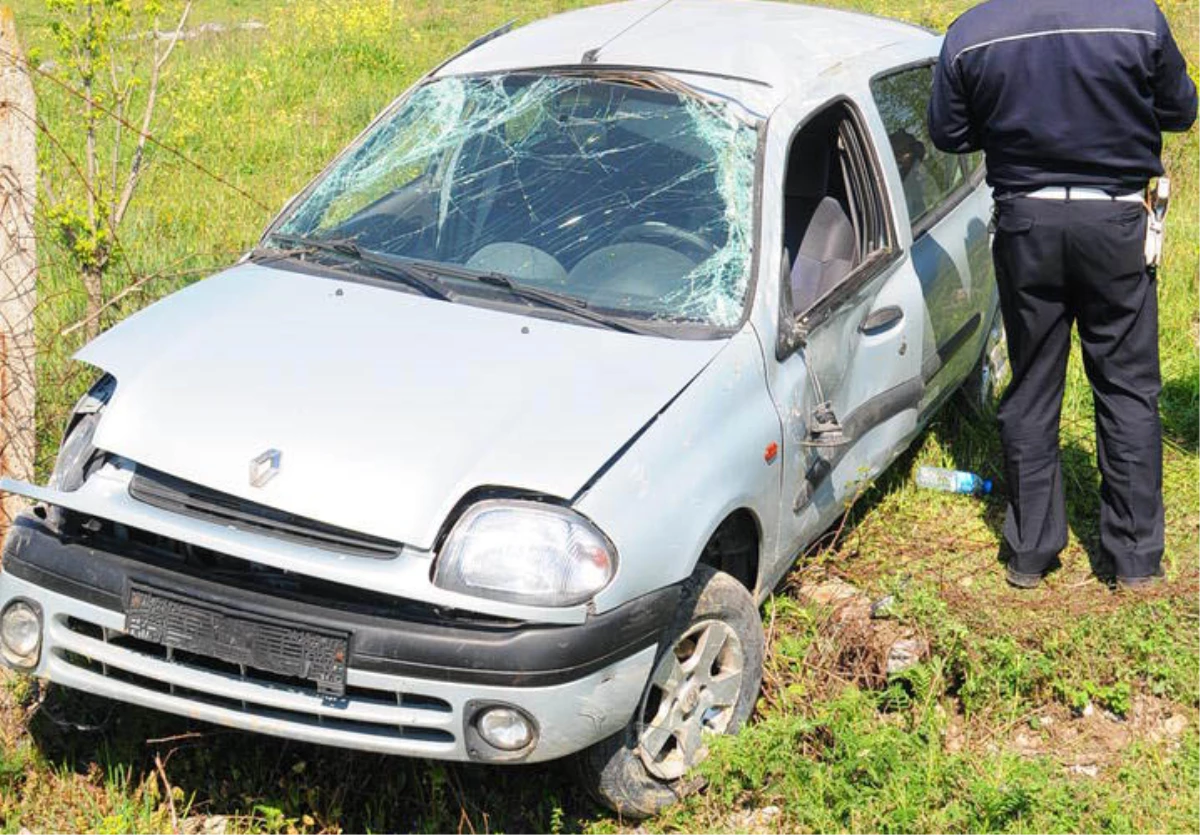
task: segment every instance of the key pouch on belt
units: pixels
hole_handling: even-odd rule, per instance
[[[1148,218],[1145,245],[1145,258],[1147,267],[1153,277],[1161,264],[1164,238],[1164,222],[1151,214]]]
[[[1145,259],[1148,273],[1154,279],[1161,264],[1165,230],[1165,218],[1169,204],[1170,192],[1170,179],[1165,175],[1160,177],[1155,186],[1149,190],[1145,206],[1148,213],[1145,243]]]

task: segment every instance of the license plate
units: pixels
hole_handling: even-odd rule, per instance
[[[345,691],[348,635],[229,610],[168,592],[134,584],[131,589],[126,615],[126,631],[135,638],[254,669],[313,682],[321,695],[343,696]]]

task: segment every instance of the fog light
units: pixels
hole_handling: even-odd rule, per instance
[[[40,652],[41,638],[41,619],[39,611],[27,601],[17,600],[10,603],[0,616],[0,648],[6,661],[15,667],[30,668],[36,666]]]
[[[477,720],[477,727],[480,737],[491,746],[504,751],[516,751],[527,747],[533,740],[533,729],[529,719],[519,711],[509,707],[491,707],[480,713]]]

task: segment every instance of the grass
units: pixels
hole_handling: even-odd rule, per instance
[[[1097,481],[1091,399],[1076,349],[1072,357],[1061,433],[1072,537],[1060,570],[1040,589],[1023,595],[1004,586],[996,558],[1003,501],[917,492],[910,474],[919,463],[947,464],[996,477],[1001,457],[995,427],[951,404],[903,458],[861,498],[839,540],[805,562],[764,609],[770,640],[767,674],[756,717],[740,736],[715,742],[707,790],[644,827],[650,831],[1197,831],[1200,771],[1200,685],[1197,443],[1200,388],[1198,345],[1197,132],[1169,139],[1166,156],[1176,187],[1160,294],[1168,585],[1143,599],[1114,594],[1091,579],[1090,556],[1097,551]],[[168,154],[157,153],[121,237],[125,259],[110,277],[110,296],[136,276],[158,275],[107,313],[106,324],[230,261],[254,242],[270,215],[415,76],[480,33],[512,17],[527,21],[580,3],[558,0],[369,0],[266,2],[255,0],[200,0],[195,23],[263,21],[266,30],[233,32],[181,44],[164,86],[162,139],[248,194],[252,201]],[[11,678],[0,695],[0,826],[6,831],[165,831],[176,817],[186,831],[626,831],[631,827],[588,802],[556,766],[488,770],[357,754],[226,731]],[[821,572],[849,579],[876,599],[892,594],[894,624],[930,642],[927,661],[882,687],[863,675],[853,636],[795,590]],[[53,453],[63,415],[87,379],[67,359],[80,338],[60,333],[83,316],[82,294],[55,241],[43,233],[38,331],[44,351],[40,399],[43,472]],[[943,27],[969,3],[956,0],[847,0],[836,5]],[[40,113],[67,153],[78,154],[79,141],[67,138],[72,102],[48,80],[38,80]],[[52,57],[43,0],[16,0],[18,26],[38,62]],[[1195,70],[1199,49],[1196,0],[1171,0],[1162,4]],[[42,164],[56,181],[68,180],[62,152],[42,142]]]

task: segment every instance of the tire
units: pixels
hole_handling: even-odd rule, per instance
[[[731,576],[701,564],[684,584],[677,614],[662,645],[643,698],[628,727],[575,756],[576,777],[596,800],[626,818],[641,819],[655,815],[699,787],[700,782],[688,774],[708,753],[702,737],[710,733],[734,734],[753,712],[761,682],[765,640],[757,606],[747,589]],[[701,659],[710,656],[712,660],[702,664]]]
[[[994,414],[1001,396],[1011,377],[1004,325],[1000,310],[996,309],[979,360],[962,386],[961,393],[969,408],[981,416]]]

